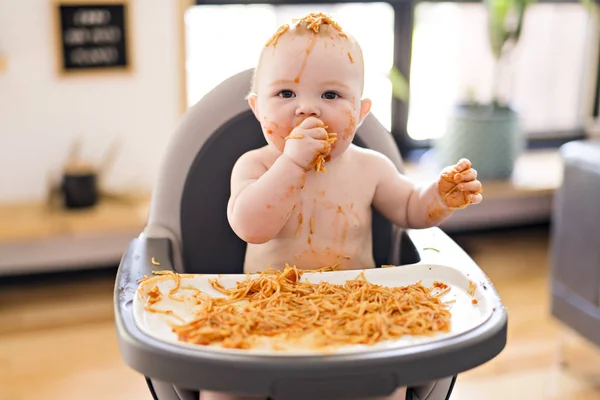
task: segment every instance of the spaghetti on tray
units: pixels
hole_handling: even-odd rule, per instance
[[[343,284],[334,284],[327,282],[313,283],[301,280],[303,274],[316,272],[301,270],[288,266],[282,271],[268,270],[236,283],[235,288],[224,288],[217,279],[210,280],[211,286],[226,297],[212,297],[196,288],[181,285],[179,274],[161,274],[163,279],[171,275],[175,280],[175,286],[167,293],[161,293],[157,285],[148,290],[145,310],[168,314],[179,319],[172,311],[159,310],[153,307],[165,296],[177,301],[192,301],[195,305],[195,317],[190,321],[170,324],[179,341],[201,345],[217,345],[224,348],[251,349],[268,340],[279,340],[285,343],[297,343],[320,351],[348,345],[372,345],[381,341],[398,339],[405,335],[430,335],[450,331],[451,315],[448,304],[440,298],[451,289],[447,285],[437,282],[430,288],[424,287],[420,281],[411,285],[399,287],[387,287],[370,283],[362,272],[358,277]]]

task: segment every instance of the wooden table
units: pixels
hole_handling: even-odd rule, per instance
[[[117,264],[128,245],[129,241],[143,230],[147,217],[149,202],[148,197],[118,201],[105,198],[93,208],[82,210],[68,210],[50,207],[42,203],[8,204],[0,205],[0,275],[59,270]]]

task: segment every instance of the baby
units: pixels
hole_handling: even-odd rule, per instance
[[[263,130],[268,145],[242,155],[233,168],[231,180],[231,195],[228,205],[228,220],[234,232],[248,244],[245,262],[245,272],[263,271],[269,266],[282,269],[286,263],[304,269],[317,269],[327,266],[339,269],[362,269],[375,267],[372,251],[371,205],[399,227],[424,228],[439,225],[456,210],[482,201],[481,185],[469,161],[464,159],[442,171],[438,180],[419,187],[399,173],[394,164],[382,154],[351,144],[356,130],[370,111],[371,101],[362,97],[364,81],[364,67],[361,49],[356,41],[327,16],[319,13],[308,15],[291,25],[283,25],[265,46],[259,60],[248,101]],[[243,399],[250,398],[202,391],[201,399]],[[387,399],[406,399],[406,388],[401,388]]]

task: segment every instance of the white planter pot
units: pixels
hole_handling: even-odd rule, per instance
[[[489,106],[465,105],[458,105],[453,110],[448,120],[446,133],[435,142],[434,149],[439,161],[442,165],[452,165],[462,158],[470,159],[478,173],[478,179],[485,180],[508,179],[512,174],[515,162],[524,146],[524,142],[519,120],[519,115],[513,110],[509,108],[493,108]]]

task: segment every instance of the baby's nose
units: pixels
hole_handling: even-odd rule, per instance
[[[320,111],[319,107],[315,104],[311,102],[304,102],[298,106],[296,110],[296,115],[300,116],[304,116],[308,117],[311,116],[319,117],[320,115]]]

